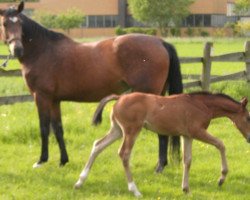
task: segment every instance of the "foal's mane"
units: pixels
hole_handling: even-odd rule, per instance
[[[233,102],[239,105],[241,104],[239,102],[235,100],[231,97],[225,94],[219,93],[214,93],[214,94],[210,92],[206,92],[202,91],[203,92],[193,92],[188,95],[192,95],[190,96],[200,95],[210,97],[219,97],[224,98]]]
[[[42,38],[46,38],[52,41],[55,41],[60,40],[66,38],[70,39],[69,38],[61,33],[56,32],[48,29],[39,24],[33,20],[29,18],[23,14],[20,14],[20,19],[21,17],[22,23],[23,35],[25,39]]]

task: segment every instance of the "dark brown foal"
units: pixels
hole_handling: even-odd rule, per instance
[[[84,169],[81,173],[79,179],[75,185],[78,189],[86,179],[93,163],[98,154],[104,150],[108,146],[118,139],[123,137],[123,142],[119,152],[127,177],[129,191],[133,192],[136,197],[141,195],[134,182],[130,171],[129,162],[130,154],[136,139],[141,129],[144,127],[153,131],[161,133],[165,135],[183,136],[183,174],[182,187],[183,191],[188,192],[189,188],[188,179],[192,156],[192,140],[196,139],[214,146],[220,151],[222,164],[221,171],[221,176],[219,180],[219,185],[222,185],[227,175],[228,169],[225,152],[225,147],[222,141],[211,135],[207,131],[210,121],[215,118],[222,117],[228,117],[236,126],[249,143],[250,141],[250,118],[249,113],[246,108],[247,100],[245,97],[240,103],[227,96],[222,94],[198,93],[177,95],[166,97],[140,93],[133,93],[131,94],[119,96],[115,95],[108,96],[101,101],[96,111],[93,121],[96,125],[101,122],[102,111],[106,103],[112,100],[118,100],[115,104],[111,113],[111,127],[107,135],[103,138],[95,142],[89,159]]]

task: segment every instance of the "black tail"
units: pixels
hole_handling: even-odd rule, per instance
[[[166,42],[163,42],[164,47],[165,47],[168,52],[170,59],[170,65],[168,78],[169,90],[169,95],[174,94],[178,94],[183,92],[183,87],[181,71],[180,67],[180,63],[176,50],[174,46]]]
[[[106,97],[101,100],[95,112],[92,120],[92,124],[96,126],[102,122],[102,113],[105,106],[109,101],[113,100],[117,100],[121,97],[117,95],[110,95]]]
[[[164,47],[165,47],[168,52],[170,59],[170,65],[168,79],[167,77],[168,85],[169,95],[182,93],[183,91],[182,75],[181,74],[180,63],[176,50],[174,46],[166,42],[163,42]],[[176,136],[177,137],[173,136],[175,137],[170,137],[169,143],[170,145],[170,155],[172,155],[171,157],[175,160],[180,160],[180,137]],[[174,156],[176,155],[177,157]]]

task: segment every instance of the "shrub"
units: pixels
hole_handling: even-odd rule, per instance
[[[181,33],[180,28],[174,27],[170,29],[170,32],[172,36],[177,37],[181,35]]]
[[[243,22],[238,22],[236,26],[236,28],[242,36],[250,36],[250,22],[248,21],[241,21]]]
[[[119,26],[117,27],[116,27],[115,31],[116,35],[121,35],[131,33],[140,33],[150,35],[155,35],[157,34],[157,30],[153,28],[146,28],[136,27],[122,28]]]
[[[194,36],[194,32],[193,28],[189,27],[188,27],[186,31],[184,32],[190,37]]]

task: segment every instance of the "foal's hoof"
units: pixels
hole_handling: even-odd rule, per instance
[[[188,187],[185,187],[183,188],[182,189],[185,194],[187,194],[189,193],[189,188]]]
[[[222,186],[223,182],[224,184],[225,179],[219,179],[218,184],[218,186]]]

